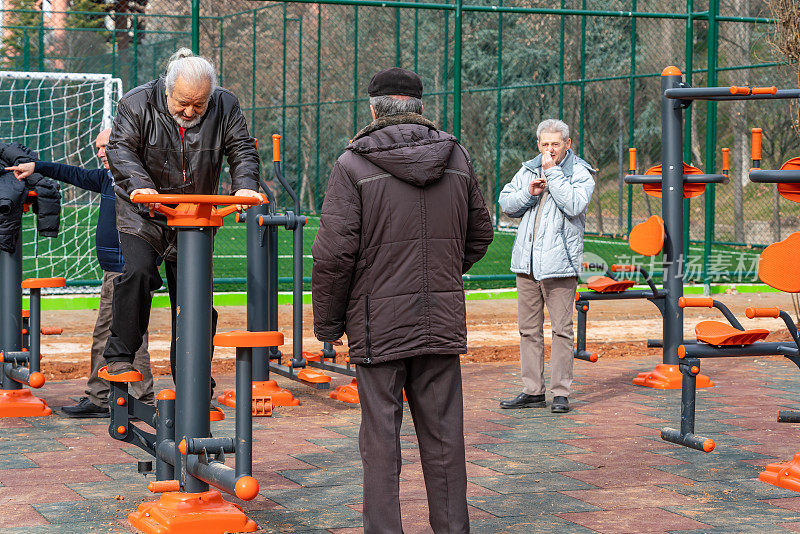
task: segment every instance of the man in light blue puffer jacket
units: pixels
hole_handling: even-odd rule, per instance
[[[546,407],[544,375],[544,346],[543,325],[545,304],[550,315],[553,339],[551,350],[551,376],[550,387],[553,394],[552,412],[564,413],[569,411],[569,398],[573,372],[573,333],[572,308],[583,256],[583,238],[586,212],[594,187],[593,168],[572,152],[568,126],[560,120],[548,119],[537,125],[537,138],[540,155],[525,163],[500,193],[499,202],[504,213],[513,218],[521,217],[512,253],[511,270],[517,274],[517,294],[523,391],[515,399],[500,402],[502,408]]]

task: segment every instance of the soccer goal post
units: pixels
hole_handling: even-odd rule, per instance
[[[91,169],[102,167],[102,162],[96,157],[95,138],[100,131],[111,126],[117,102],[122,95],[122,80],[105,74],[0,71],[0,141],[21,143],[36,151],[41,160],[59,162]],[[98,280],[102,275],[95,255],[95,239],[99,202],[99,194],[61,183],[62,207],[60,232],[57,238],[40,237],[36,231],[35,219],[29,216],[23,217],[23,277],[41,277],[64,276],[71,280]]]

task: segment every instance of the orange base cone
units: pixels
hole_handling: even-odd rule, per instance
[[[218,490],[211,490],[206,492],[198,493],[166,492],[158,501],[142,503],[136,512],[129,514],[129,520],[132,526],[147,534],[224,534],[230,532],[253,532],[257,530],[257,524],[247,517],[238,505],[225,501]]]
[[[631,382],[635,385],[660,389],[682,389],[682,374],[677,365],[662,364],[658,364],[653,371],[639,373],[635,379]],[[707,375],[698,374],[696,378],[696,387],[701,388],[714,387],[714,383]]]
[[[18,390],[0,390],[0,418],[15,417],[28,417],[49,416],[53,413],[44,400],[34,396],[28,389],[23,388]]]
[[[772,485],[798,492],[800,492],[800,453],[797,453],[790,462],[769,464],[763,472],[759,474],[759,480]]]
[[[275,380],[269,380],[267,381],[256,381],[252,382],[252,395],[255,404],[256,399],[263,399],[265,397],[271,397],[271,402],[273,406],[297,406],[301,403],[293,396],[291,392],[278,386]],[[221,395],[217,397],[217,401],[225,406],[236,407],[236,395],[235,390],[227,390]]]
[[[334,391],[330,393],[330,398],[349,403],[357,404],[360,402],[357,387],[357,381],[354,377],[351,382],[351,383],[337,387]]]

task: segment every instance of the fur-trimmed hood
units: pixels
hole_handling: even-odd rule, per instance
[[[456,144],[456,138],[448,133],[437,130],[435,124],[421,115],[413,113],[404,113],[378,118],[358,133],[347,149],[361,156],[397,178],[411,184],[422,187],[437,181],[441,178]]]

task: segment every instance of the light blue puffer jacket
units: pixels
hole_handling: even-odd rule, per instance
[[[513,218],[521,217],[512,253],[511,272],[529,274],[538,280],[580,275],[583,252],[583,240],[586,212],[595,185],[590,165],[569,150],[561,163],[545,171],[544,176],[547,181],[547,193],[537,233],[533,240],[534,222],[542,195],[532,196],[528,191],[529,183],[541,173],[541,155],[525,163],[499,194],[499,203],[504,213]]]

